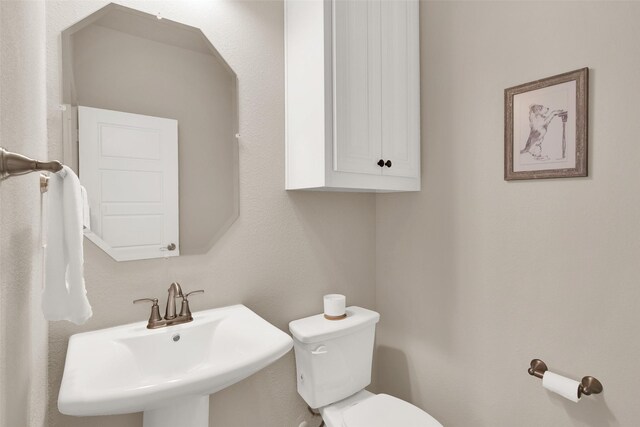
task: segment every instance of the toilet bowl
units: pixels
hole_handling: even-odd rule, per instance
[[[363,389],[354,395],[328,406],[320,408],[320,413],[327,427],[443,427],[438,421],[426,412],[415,406],[403,400],[384,394],[374,394]]]
[[[321,314],[293,321],[288,325],[293,336],[296,364],[298,392],[311,408],[319,411],[327,427],[443,427],[440,423],[425,411],[405,401],[386,394],[374,394],[364,389],[370,384],[375,327],[379,319],[379,313],[359,307],[354,306],[346,308],[347,317],[341,320],[328,320]]]

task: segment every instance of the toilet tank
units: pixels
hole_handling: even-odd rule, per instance
[[[354,306],[346,308],[347,318],[340,320],[328,320],[321,314],[293,321],[288,325],[293,336],[297,376],[297,386],[298,392],[312,409],[319,408],[341,400],[365,388],[371,381],[371,368],[376,324],[379,319],[379,313],[359,307]]]

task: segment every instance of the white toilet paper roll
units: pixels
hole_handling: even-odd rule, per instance
[[[335,320],[346,316],[346,296],[339,294],[329,294],[324,296],[324,313],[325,317],[331,320]]]
[[[543,387],[564,397],[574,402],[579,402],[578,389],[580,382],[571,379],[549,371],[546,371],[543,376],[542,383]]]

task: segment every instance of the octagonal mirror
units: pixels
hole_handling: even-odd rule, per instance
[[[206,253],[238,216],[237,77],[200,29],[116,4],[109,4],[62,32],[62,46],[64,118],[64,161],[75,170],[83,187],[85,236],[117,261]]]

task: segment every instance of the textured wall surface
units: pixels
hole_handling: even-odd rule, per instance
[[[377,306],[382,318],[378,336],[378,389],[395,393],[428,410],[447,427],[635,426],[640,418],[636,395],[640,346],[638,338],[640,278],[640,178],[639,109],[635,94],[640,93],[639,2],[429,2],[421,4],[423,188],[421,194],[377,195]],[[591,68],[589,178],[517,182],[503,182],[503,90],[511,86],[587,66]],[[592,374],[603,381],[605,392],[575,404],[543,390],[540,381],[525,373],[531,358],[542,357],[550,368],[577,379]]]
[[[92,418],[63,417],[57,410],[56,403],[68,338],[71,334],[146,319],[149,308],[131,305],[131,299],[154,296],[165,299],[168,286],[175,279],[187,290],[205,289],[206,294],[192,299],[194,310],[243,303],[281,329],[288,330],[288,321],[320,312],[322,308],[322,295],[329,292],[345,293],[351,304],[374,307],[375,257],[375,196],[368,194],[288,193],[284,191],[284,87],[283,10],[281,2],[257,1],[123,2],[119,3],[201,28],[239,76],[240,175],[240,217],[208,254],[175,259],[126,262],[118,263],[85,240],[85,258],[87,290],[95,316],[80,328],[63,322],[50,325],[50,388],[49,417],[50,427],[130,427],[141,427],[141,414]],[[295,427],[308,416],[306,406],[296,391],[294,358],[292,352],[278,362],[245,380],[211,397],[211,425],[218,427],[264,426],[269,427]],[[105,5],[107,1],[47,1],[47,77],[49,132],[52,156],[61,156],[61,117],[56,107],[61,100],[59,36],[62,30]]]
[[[52,323],[49,338],[49,426],[141,426],[140,414],[97,418],[76,418],[59,415],[55,406],[69,334],[145,319],[147,311],[130,303],[134,297],[163,296],[170,281],[179,279],[186,289],[205,288],[206,294],[192,301],[196,310],[242,302],[285,331],[288,321],[320,311],[322,293],[344,292],[352,304],[376,307],[382,314],[376,354],[378,389],[404,397],[430,412],[448,427],[634,426],[640,416],[635,399],[635,365],[640,355],[637,331],[638,278],[640,183],[637,107],[633,94],[638,93],[638,2],[430,2],[422,3],[423,192],[415,194],[381,195],[302,193],[284,193],[283,15],[280,2],[122,2],[127,5],[200,27],[236,71],[240,82],[240,218],[208,254],[175,259],[117,263],[88,242],[86,246],[86,280],[95,315],[84,327]],[[4,427],[42,425],[46,325],[38,318],[40,261],[37,174],[0,183],[0,302],[1,306],[0,423]],[[505,183],[503,179],[503,88],[585,66],[591,67],[590,178]],[[0,2],[1,63],[1,145],[35,156],[46,157],[39,117],[44,116],[41,44],[44,16],[38,2]],[[292,353],[272,366],[211,397],[212,426],[295,426],[308,415],[296,391]],[[47,109],[51,156],[61,155],[59,32],[107,3],[102,1],[47,1]],[[603,380],[605,393],[573,404],[547,392],[525,371],[532,357],[542,357],[557,372],[578,378],[589,373]]]
[[[47,380],[47,326],[40,309],[40,295],[42,283],[42,255],[40,233],[40,209],[41,205],[38,173],[0,181],[0,427],[42,427],[45,423]],[[45,7],[43,1],[0,1],[0,147],[35,157],[46,158],[45,59]]]

